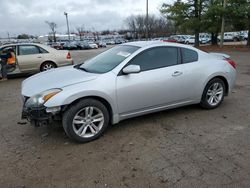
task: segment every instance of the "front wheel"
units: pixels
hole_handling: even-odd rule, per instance
[[[96,100],[92,99],[84,99],[73,105],[63,114],[63,127],[67,135],[74,140],[82,143],[91,141],[96,139],[101,136],[107,127],[109,123],[109,114],[107,108],[100,102]]]
[[[204,90],[200,104],[203,108],[209,109],[213,109],[218,107],[222,102],[224,98],[225,92],[225,86],[224,82],[220,79],[219,78],[215,78],[210,81],[209,81]]]

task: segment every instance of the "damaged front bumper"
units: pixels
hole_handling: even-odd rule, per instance
[[[46,111],[46,107],[32,108],[23,107],[22,114],[22,119],[25,119],[31,122],[32,125],[37,126],[41,126],[46,125],[50,123],[51,123],[53,115],[52,113],[47,113]]]
[[[24,104],[23,106],[21,118],[24,119],[28,120],[31,124],[37,127],[40,126],[48,125],[49,124],[54,120],[56,120],[61,119],[60,114],[61,109],[60,107],[48,108],[43,105],[39,107],[29,107],[26,105],[26,101],[28,100],[24,100]]]

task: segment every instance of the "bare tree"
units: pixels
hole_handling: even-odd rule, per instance
[[[76,27],[76,29],[79,35],[81,41],[82,39],[83,34],[84,35],[85,28],[83,24],[82,26],[80,26]]]
[[[127,17],[125,21],[125,22],[127,25],[131,33],[132,31],[133,34],[133,38],[137,38],[137,28],[135,18],[136,17],[132,15],[132,16]]]
[[[53,38],[53,41],[56,42],[56,32],[57,24],[54,22],[45,21],[46,25],[47,23],[49,27],[50,27]]]
[[[150,38],[155,37],[159,37],[168,36],[172,34],[173,34],[174,30],[173,23],[169,21],[168,21],[162,17],[157,17],[153,15],[149,15],[148,20],[148,24],[149,36]],[[129,16],[125,21],[125,22],[127,25],[129,30],[134,34],[134,38],[145,38],[146,36],[146,19],[145,15],[139,15],[135,16]]]

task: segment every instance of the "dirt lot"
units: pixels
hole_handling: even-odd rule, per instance
[[[112,188],[123,187],[139,188],[182,187],[198,188],[209,187],[224,187],[228,188],[249,187],[250,183],[250,61],[250,52],[244,52],[230,51],[228,52],[238,64],[238,78],[235,90],[224,102],[219,108],[211,111],[203,110],[196,105],[149,115],[124,121],[108,129],[103,137],[93,142],[85,144],[77,144],[68,139],[60,125],[54,125],[50,127],[34,128],[26,124],[20,124],[21,101],[20,92],[21,83],[26,77],[13,78],[4,83],[0,83],[0,187],[20,187],[24,188],[35,187],[58,187],[62,188],[75,187],[108,187]],[[73,57],[79,62],[101,51],[72,51]]]

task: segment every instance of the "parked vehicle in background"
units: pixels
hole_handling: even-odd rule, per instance
[[[211,42],[211,35],[207,33],[200,33],[199,36],[199,40],[201,44],[207,44]]]
[[[95,43],[90,41],[90,42],[87,43],[90,50],[91,49],[98,49],[98,45]]]
[[[153,38],[152,41],[163,41],[165,39],[163,37],[159,37],[157,38]]]
[[[185,43],[185,39],[187,39],[182,35],[171,35],[173,36],[169,36],[174,39],[179,43]]]
[[[59,42],[55,42],[50,44],[51,47],[56,49],[59,50],[63,50],[63,45]]]
[[[122,39],[116,39],[115,42],[115,44],[121,44],[126,42]]]
[[[66,50],[74,50],[78,49],[77,44],[76,42],[65,42],[63,45],[63,49]]]
[[[248,40],[248,33],[245,33],[244,36],[244,40]]]
[[[201,44],[207,44],[211,42],[211,38],[210,38],[206,36],[202,36],[202,38],[201,36],[199,40]]]
[[[244,32],[240,34],[241,38],[244,40],[248,40],[248,32]]]
[[[236,76],[236,64],[226,54],[210,54],[199,50],[190,46],[181,44],[152,41],[136,42],[119,45],[89,60],[82,64],[50,71],[46,73],[41,73],[25,80],[22,84],[22,95],[24,103],[22,117],[28,119],[37,126],[47,124],[55,118],[57,119],[61,117],[64,130],[69,137],[79,142],[86,142],[91,141],[101,136],[109,124],[115,124],[125,119],[164,110],[192,104],[200,104],[203,108],[210,109],[217,108],[223,101],[224,97],[230,94],[235,84]]]
[[[96,44],[97,44],[99,48],[106,47],[107,47],[107,44],[103,41],[97,41]]]
[[[71,55],[68,51],[64,50],[59,51],[49,46],[41,44],[27,43],[19,43],[17,44],[11,44],[5,45],[0,47],[0,52],[1,54],[3,50],[13,49],[15,53],[17,58],[16,57],[17,60],[14,66],[8,74],[30,73],[32,73],[49,70],[50,69],[73,64],[73,59],[72,61]]]
[[[115,45],[115,41],[113,40],[109,40],[105,43],[108,45]]]
[[[237,32],[225,32],[224,35],[224,41],[232,41],[236,42],[237,41],[241,41],[242,39],[239,33]],[[218,38],[219,42],[221,39],[221,35],[219,35]]]
[[[76,43],[77,49],[82,50],[86,49],[90,49],[90,48],[87,41],[79,41]]]
[[[176,39],[169,37],[165,38],[161,41],[166,42],[170,42],[177,43],[178,41]]]
[[[79,41],[76,43],[77,49],[82,49],[80,50],[87,49],[97,49],[98,47],[99,46],[95,43],[91,41]]]
[[[195,36],[189,36],[189,37],[185,39],[185,44],[194,44],[195,42]]]

